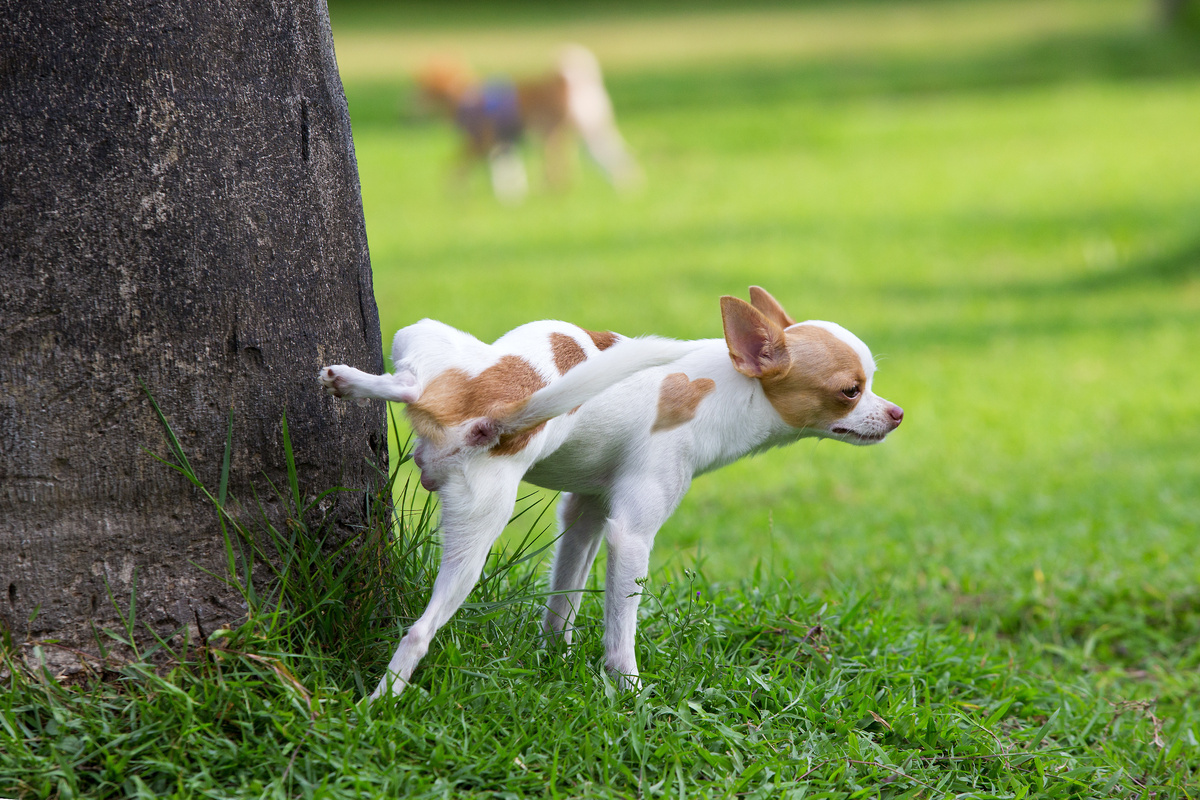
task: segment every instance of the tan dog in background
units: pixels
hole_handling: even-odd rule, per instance
[[[464,62],[447,59],[431,61],[416,78],[424,99],[452,119],[464,138],[458,171],[460,179],[477,163],[488,163],[494,194],[503,202],[520,202],[528,192],[528,181],[518,145],[528,132],[541,146],[548,183],[559,188],[567,183],[570,143],[577,137],[608,179],[616,188],[631,188],[641,181],[640,171],[617,128],[611,100],[605,88],[599,64],[592,52],[576,44],[562,48],[555,71],[540,78],[522,81],[494,80],[481,82]]]

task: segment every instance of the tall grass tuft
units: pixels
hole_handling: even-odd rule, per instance
[[[157,459],[186,478],[211,504],[221,524],[229,584],[246,600],[247,616],[233,627],[164,638],[137,620],[136,586],[128,599],[109,596],[119,616],[119,628],[100,632],[99,659],[82,654],[84,673],[63,681],[21,657],[22,651],[54,643],[16,643],[6,629],[0,642],[0,795],[82,797],[188,794],[187,767],[206,772],[204,747],[239,748],[232,765],[268,757],[270,733],[298,715],[313,723],[333,710],[357,719],[356,701],[374,684],[403,628],[424,608],[437,566],[434,501],[408,484],[396,486],[399,468],[412,457],[408,446],[365,503],[363,517],[347,531],[333,524],[334,498],[350,490],[338,487],[311,494],[299,482],[285,413],[280,422],[286,461],[286,485],[277,485],[265,475],[248,503],[228,492],[234,421],[231,414],[217,487],[203,483],[158,404],[149,398],[166,434],[170,457]],[[530,547],[543,523],[547,503],[527,504],[517,515],[532,514],[531,534],[514,549],[497,552],[464,616],[494,640],[511,635],[508,610],[531,601],[536,592],[531,561],[540,551]],[[180,737],[202,740],[201,747],[178,750]],[[295,754],[279,762],[290,767]]]

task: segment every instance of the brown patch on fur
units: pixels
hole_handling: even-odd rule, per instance
[[[461,369],[449,369],[436,376],[425,388],[418,400],[407,405],[406,411],[413,426],[419,435],[437,442],[442,440],[446,429],[478,417],[500,418],[519,410],[532,394],[547,384],[528,361],[516,355],[506,355],[473,378]],[[544,424],[532,429],[503,435],[490,452],[494,455],[510,455],[521,451]]]
[[[556,368],[561,376],[573,367],[585,360],[587,356],[583,349],[576,340],[569,336],[561,333],[555,332],[550,335],[551,349]]]
[[[808,325],[802,325],[786,331],[786,342],[790,365],[783,373],[762,377],[761,383],[768,400],[788,425],[794,428],[823,427],[845,416],[856,406],[862,394],[852,400],[842,395],[842,390],[855,386],[864,388],[866,379],[862,363],[852,347],[825,329]]]
[[[502,435],[495,446],[489,451],[489,455],[498,456],[513,455],[520,452],[527,446],[531,439],[543,429],[547,423],[544,422],[533,428],[513,433]]]
[[[660,388],[656,419],[650,431],[668,430],[690,421],[695,415],[698,406],[705,396],[715,389],[715,382],[707,377],[691,381],[684,372],[669,374],[663,381]]]
[[[609,348],[617,341],[618,335],[611,332],[603,332],[585,331],[590,338],[599,350],[603,351]]]

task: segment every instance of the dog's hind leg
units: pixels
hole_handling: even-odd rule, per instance
[[[496,459],[491,463],[475,461],[468,473],[457,469],[440,488],[442,557],[430,600],[425,610],[405,634],[389,663],[387,671],[370,697],[374,699],[386,694],[399,694],[426,653],[434,635],[457,611],[479,579],[491,547],[509,519],[515,502],[522,470],[508,459]]]
[[[561,535],[556,548],[550,583],[552,594],[548,600],[542,628],[549,638],[559,638],[567,644],[571,643],[575,617],[578,611],[584,586],[602,540],[607,514],[606,505],[598,498],[567,493],[560,502],[559,513]]]
[[[419,396],[420,388],[413,373],[406,370],[400,370],[394,373],[375,375],[344,365],[330,365],[322,368],[319,373],[319,379],[328,394],[349,399],[381,399],[405,403],[413,402]]]

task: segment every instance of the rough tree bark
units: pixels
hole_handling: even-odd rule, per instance
[[[280,419],[285,407],[303,486],[314,492],[340,484],[359,491],[338,501],[335,518],[350,526],[379,477],[370,464],[387,464],[384,407],[329,403],[318,390],[316,370],[330,360],[382,368],[381,346],[350,126],[324,0],[0,0],[0,331],[0,617],[17,640],[54,638],[88,649],[92,627],[114,622],[109,593],[126,605],[136,573],[138,619],[163,634],[199,620],[207,628],[236,620],[244,611],[233,592],[204,570],[224,574],[224,547],[213,510],[192,487],[145,452],[166,453],[164,434],[138,384],[143,381],[167,415],[202,479],[216,487],[231,406],[235,430],[231,493],[247,500],[264,475],[285,485]]]

